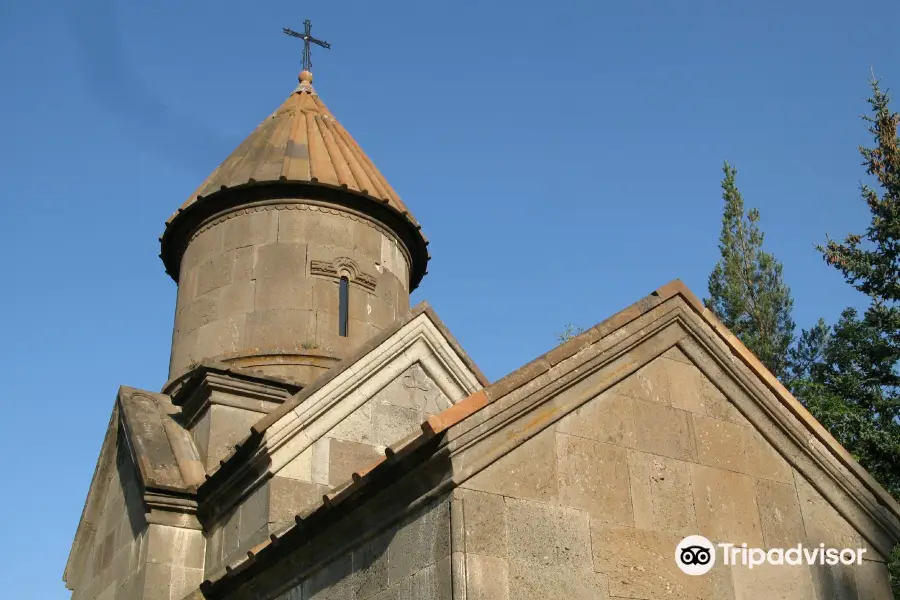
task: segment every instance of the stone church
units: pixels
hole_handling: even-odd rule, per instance
[[[189,197],[167,222],[161,243],[164,268],[178,285],[168,381],[160,392],[120,387],[64,573],[73,600],[602,600],[606,599],[861,600],[892,598],[885,560],[900,537],[900,507],[680,281],[670,283],[494,383],[489,382],[428,304],[409,307],[409,296],[426,274],[430,253],[421,226],[376,166],[330,112],[303,71],[297,88]],[[767,549],[797,546],[865,549],[856,564],[749,565],[719,562],[704,576],[685,575],[674,558],[681,538],[697,534],[711,541]]]

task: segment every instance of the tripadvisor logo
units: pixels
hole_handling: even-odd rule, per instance
[[[845,549],[827,548],[822,544],[811,548],[805,547],[801,544],[790,548],[773,548],[768,550],[748,547],[746,543],[739,545],[728,543],[720,543],[714,546],[707,538],[697,535],[685,537],[677,546],[675,552],[675,561],[679,568],[688,575],[702,575],[708,572],[715,566],[718,546],[723,565],[743,565],[751,569],[764,564],[775,565],[825,565],[834,566],[838,564],[849,565],[861,565],[866,549]]]

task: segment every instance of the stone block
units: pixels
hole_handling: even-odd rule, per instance
[[[221,526],[223,530],[222,561],[227,564],[234,558],[240,547],[241,540],[240,537],[240,518],[241,512],[238,506],[223,519]]]
[[[296,515],[321,502],[324,494],[329,491],[330,486],[276,476],[269,481],[269,496],[268,519],[274,531],[285,525],[293,524]]]
[[[381,330],[369,323],[351,318],[348,321],[348,335],[350,342],[354,347],[362,345],[370,339],[376,336]]]
[[[701,399],[703,407],[703,412],[710,417],[725,420],[748,427],[752,426],[749,422],[731,401],[709,380],[704,377],[701,394]]]
[[[196,267],[190,269],[181,271],[179,275],[177,296],[176,301],[176,313],[180,313],[196,296],[197,277],[200,270]]]
[[[714,542],[729,542],[739,545],[746,542],[750,547],[761,547],[763,540],[756,497],[755,479],[746,475],[693,464],[691,476],[697,522],[699,533]]]
[[[635,524],[636,528],[670,532],[686,535],[694,534],[697,530],[697,526],[692,493],[690,464],[673,459],[634,451],[628,451],[628,463]]]
[[[664,364],[666,372],[672,406],[689,412],[702,413],[703,409],[702,393],[705,377],[697,367],[689,362],[683,362],[687,357],[676,348],[672,348],[681,356],[677,358],[670,358],[675,355],[671,350],[664,354]]]
[[[197,287],[196,292],[198,297],[232,282],[232,278],[235,256],[234,252],[229,252],[212,257],[198,267],[197,282]]]
[[[383,235],[370,224],[354,221],[349,225],[353,247],[356,250],[372,257],[380,256]]]
[[[371,295],[367,290],[353,283],[350,287],[348,297],[348,313],[350,318],[356,320],[363,322],[373,322],[372,315],[373,310],[369,302]]]
[[[662,598],[677,600],[692,600],[700,598],[710,598],[710,578],[685,575],[678,567],[674,559],[675,549],[682,536],[675,534],[608,525],[592,520],[592,546],[594,571],[608,575],[610,596],[648,600]]]
[[[223,405],[216,404],[209,407],[208,412],[210,420],[210,429],[208,446],[205,451],[206,459],[206,466],[208,470],[219,464],[219,462],[233,450],[235,444],[245,439],[249,434],[251,426],[260,419],[260,414],[256,412]]]
[[[858,568],[859,570],[856,578],[859,600],[889,600],[893,597],[891,589],[890,578],[887,568],[885,564],[877,561],[870,561],[864,560],[862,564]]]
[[[612,388],[611,391],[645,401],[666,405],[671,404],[668,382],[664,359],[659,358],[654,360]]]
[[[763,536],[766,548],[786,548],[807,543],[797,494],[794,485],[759,479],[756,483],[758,503]]]
[[[510,561],[516,561],[548,565],[554,563],[554,552],[556,544],[556,513],[552,506],[542,504],[529,501],[510,498],[508,502],[508,557]]]
[[[170,600],[182,600],[188,594],[198,588],[203,579],[203,573],[202,569],[194,569],[173,567],[171,571],[170,588]]]
[[[148,563],[145,567],[143,596],[140,596],[141,600],[173,600],[171,594],[172,566],[167,564]]]
[[[207,536],[206,547],[206,556],[204,566],[206,576],[219,570],[222,566],[224,529],[220,526],[216,526]]]
[[[394,406],[386,403],[379,402],[372,404],[372,419],[376,444],[386,446],[403,439],[415,431],[419,431],[423,420],[422,413],[416,410]]]
[[[312,305],[318,311],[334,315],[334,320],[337,324],[339,312],[339,284],[338,280],[327,278],[313,276],[309,279],[311,286]],[[350,295],[354,295],[352,292],[357,290],[350,290]]]
[[[255,279],[255,268],[257,247],[253,246],[249,247],[241,248],[232,251],[235,256],[232,277],[233,282],[248,281]]]
[[[220,288],[217,304],[217,317],[222,318],[242,313],[250,312],[254,311],[255,281],[251,280],[245,280],[229,284]]]
[[[316,336],[316,327],[315,312],[308,310],[276,309],[251,313],[247,316],[246,327],[246,346],[263,350],[276,348],[280,350],[292,349],[301,352],[304,344],[314,343]]]
[[[561,504],[588,512],[593,519],[623,525],[633,525],[626,449],[620,447],[564,434],[557,434],[557,452],[559,463],[559,496]]]
[[[223,241],[223,247],[225,251],[251,246],[273,243],[277,240],[278,230],[278,211],[274,210],[249,212],[230,219],[219,225],[224,228]]]
[[[590,570],[576,571],[555,566],[540,565],[514,560],[509,561],[508,583],[510,598],[518,600],[607,600],[609,596],[607,576]]]
[[[696,450],[690,413],[654,402],[634,400],[635,444],[637,449],[651,453],[696,463]]]
[[[795,471],[794,475],[795,485],[805,528],[808,546],[815,546],[823,543],[826,547],[839,548],[867,548],[859,534],[837,511],[802,475]],[[871,553],[865,556],[875,558]]]
[[[510,600],[510,592],[508,584],[508,570],[507,561],[499,558],[474,554],[466,554],[466,600]]]
[[[292,459],[276,473],[280,477],[309,482],[312,482],[312,447],[308,448]]]
[[[816,564],[808,567],[814,593],[815,600],[862,600],[858,593],[857,570],[862,566],[847,566],[839,564],[834,566]],[[892,598],[889,594],[886,598]]]
[[[590,531],[590,516],[585,512],[558,506],[555,510],[556,514],[556,533],[554,553],[554,563],[562,567],[583,570],[590,570],[592,566]]]
[[[448,556],[418,571],[412,575],[410,583],[410,600],[452,600],[452,592],[450,572],[450,557]]]
[[[554,427],[549,427],[463,483],[463,487],[508,496],[548,502],[555,501],[558,495],[556,443]]]
[[[259,486],[244,499],[240,507],[240,529],[241,547],[245,548],[249,547],[247,541],[261,529],[266,528],[269,518],[270,494],[270,486],[268,483]]]
[[[754,429],[745,429],[745,446],[748,463],[748,473],[759,478],[769,479],[784,483],[792,483],[791,467],[780,453],[765,440],[759,432]]]
[[[331,439],[329,446],[328,481],[330,485],[337,485],[351,481],[353,472],[370,466],[384,456],[375,446],[342,440]]]
[[[381,443],[374,427],[372,413],[375,402],[374,398],[354,411],[336,426],[328,432],[328,436],[338,439],[374,445]],[[391,440],[389,443],[397,440]]]
[[[175,325],[177,334],[181,340],[184,335],[216,319],[218,312],[217,306],[218,296],[216,292],[212,292],[198,297],[188,304],[185,309],[176,315],[176,321]]]
[[[450,509],[449,502],[442,500],[430,505],[417,514],[411,515],[400,524],[391,540],[389,552],[389,581],[394,583],[443,558],[450,555]]]
[[[224,228],[219,225],[210,228],[196,236],[190,243],[183,256],[180,271],[183,272],[193,268],[208,260],[211,257],[220,255],[223,251],[224,237]]]
[[[256,262],[254,270],[255,279],[289,279],[307,273],[307,245],[299,243],[275,243],[259,246],[256,250]]]
[[[693,427],[696,439],[697,459],[700,464],[741,473],[748,473],[748,459],[745,447],[745,441],[749,436],[749,429],[728,421],[706,417],[698,414],[693,414]]]
[[[349,215],[324,213],[319,213],[312,219],[307,232],[307,238],[310,244],[328,247],[338,247],[347,250],[352,250],[353,246],[351,227],[354,222]]]
[[[559,432],[626,447],[634,447],[635,441],[635,429],[633,405],[633,401],[631,397],[611,392],[607,392],[589,401],[559,421],[556,428]]]
[[[351,553],[342,557],[330,563],[306,579],[302,585],[302,597],[306,600],[347,600],[351,599],[352,565]]]
[[[808,567],[804,565],[793,566],[787,565],[774,565],[764,564],[751,568],[740,565],[732,566],[732,576],[735,594],[735,600],[753,600],[782,598],[792,600],[816,600],[813,590]]]
[[[310,228],[311,212],[307,210],[279,210],[278,213],[278,224],[277,241],[281,243],[305,243],[308,238],[308,232]]]
[[[506,504],[503,497],[499,495],[469,490],[460,490],[459,494],[463,508],[463,523],[465,531],[465,552],[505,558],[507,554],[507,527]]]
[[[243,348],[246,331],[247,314],[238,314],[226,318],[218,319],[198,328],[196,340],[195,357],[200,358],[208,358],[221,356],[235,352]]]
[[[387,588],[389,583],[388,559],[389,555],[389,546],[393,531],[388,531],[366,542],[352,553],[353,575],[351,584],[352,590],[352,598],[368,598]]]
[[[315,279],[307,276],[301,272],[297,272],[290,277],[275,279],[270,278],[255,280],[255,296],[254,305],[256,310],[261,311],[273,309],[295,309],[312,308],[312,286]]]

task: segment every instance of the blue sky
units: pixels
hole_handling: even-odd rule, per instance
[[[861,120],[870,69],[900,91],[900,66],[895,44],[900,5],[894,0],[874,0],[865,5],[830,0],[679,2],[315,2],[204,0],[140,3],[111,0],[0,2],[0,114],[3,235],[0,242],[7,270],[0,311],[6,318],[0,365],[5,428],[0,444],[6,493],[0,495],[0,573],[6,598],[68,599],[60,579],[118,385],[158,390],[166,376],[176,289],[157,258],[164,221],[211,170],[292,91],[302,46],[280,32],[312,18],[314,34],[333,43],[332,51],[314,51],[316,87],[326,104],[379,166],[423,225],[434,259],[414,301],[428,300],[492,381],[551,348],[566,322],[590,326],[678,276],[701,296],[718,251],[721,163],[727,159],[739,168],[738,183],[748,204],[760,208],[767,246],[783,263],[801,327],[822,316],[831,321],[859,297],[818,256],[813,243],[865,227],[868,217],[857,188],[864,175],[856,147],[869,139]]]

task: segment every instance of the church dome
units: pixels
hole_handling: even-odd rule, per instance
[[[335,118],[319,97],[312,85],[312,73],[303,70],[299,78],[299,85],[274,113],[264,120],[206,179],[166,223],[166,230],[162,238],[162,258],[170,275],[177,280],[180,257],[184,250],[183,237],[222,206],[226,196],[233,197],[245,189],[278,186],[301,186],[335,190],[356,209],[381,219],[405,241],[412,260],[410,275],[410,289],[414,289],[424,275],[429,257],[426,248],[428,243],[421,231],[421,227],[384,176],[349,133]]]

